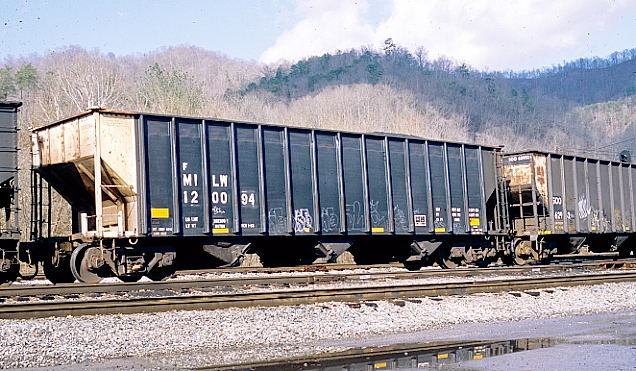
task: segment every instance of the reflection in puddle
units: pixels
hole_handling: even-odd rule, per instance
[[[425,343],[403,344],[374,348],[363,348],[355,349],[344,352],[318,355],[302,360],[297,359],[278,362],[272,362],[265,365],[246,365],[245,369],[256,370],[285,370],[366,371],[394,369],[432,369],[460,362],[475,360],[523,351],[552,347],[563,344],[589,344],[636,345],[636,339],[622,340],[569,341],[556,338],[529,338],[498,341],[477,341],[457,343]]]

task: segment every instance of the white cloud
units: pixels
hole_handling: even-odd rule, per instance
[[[275,44],[261,55],[262,62],[274,62],[282,59],[295,60],[336,50],[354,48],[370,44],[380,47],[383,40],[390,37],[398,44],[412,50],[420,46],[428,50],[430,57],[446,56],[454,60],[465,62],[475,67],[494,70],[513,69],[517,70],[545,66],[584,56],[603,55],[611,50],[597,50],[593,44],[604,37],[612,37],[611,32],[618,19],[627,13],[636,10],[634,1],[622,0],[585,1],[572,0],[393,0],[390,14],[374,28],[365,18],[369,5],[365,2],[329,1],[312,2],[300,1],[297,10],[302,18],[292,29],[285,32],[277,39]],[[626,44],[625,48],[634,47]]]
[[[583,55],[583,48],[588,38],[588,32],[598,32],[609,26],[615,18],[630,7],[626,1],[539,0],[496,1],[484,0],[463,1],[459,0],[437,1],[423,1],[395,0],[392,15],[377,30],[378,37],[390,37],[409,48],[422,46],[428,50],[430,56],[436,57],[444,55],[480,68],[501,69],[519,69],[536,67],[560,62],[569,55],[573,58]]]
[[[302,18],[292,29],[285,32],[277,38],[275,45],[268,49],[261,55],[260,60],[265,63],[273,63],[284,59],[289,60],[297,60],[307,56],[316,55],[341,49],[347,49],[363,45],[373,38],[373,29],[364,22],[363,15],[367,8],[366,0],[352,2],[333,0],[325,1],[298,1],[297,12],[301,14]]]

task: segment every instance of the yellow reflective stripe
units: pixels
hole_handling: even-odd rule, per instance
[[[229,228],[214,228],[213,231],[213,233],[218,233],[222,234],[225,233],[225,234],[229,233]]]
[[[151,208],[151,218],[155,218],[162,219],[169,218],[170,216],[169,208]]]
[[[372,228],[371,231],[373,233],[381,233],[385,231],[385,229],[380,227],[376,227],[378,228]]]

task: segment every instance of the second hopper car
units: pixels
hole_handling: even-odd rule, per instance
[[[247,251],[256,252],[264,261],[305,262],[331,262],[348,249],[360,261],[390,257],[416,268],[434,258],[448,268],[463,262],[487,264],[506,249],[507,222],[500,198],[505,196],[499,178],[500,148],[411,137],[316,130],[205,118],[183,117],[92,109],[88,112],[32,130],[33,167],[72,207],[73,233],[49,246],[55,256],[67,257],[48,264],[48,276],[59,283],[72,278],[89,283],[111,275],[132,281],[144,275],[159,279],[173,272],[176,260],[195,250],[206,251],[221,264],[236,265]]]
[[[585,248],[593,252],[606,252],[615,250],[624,255],[634,255],[634,231],[636,220],[634,206],[636,186],[636,165],[628,163],[539,151],[528,151],[504,155],[504,176],[508,182],[507,187],[509,191],[508,203],[513,239],[511,249],[516,263],[522,264],[529,260],[547,259],[554,254],[566,254],[580,251]]]

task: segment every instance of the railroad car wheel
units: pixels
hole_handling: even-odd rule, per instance
[[[532,246],[532,242],[525,240],[520,240],[515,243],[514,254],[512,261],[516,265],[524,265],[529,262],[533,262],[538,261],[539,256],[536,250]]]
[[[72,273],[70,265],[70,258],[66,252],[57,250],[51,256],[44,260],[43,265],[43,269],[45,277],[54,284],[61,283],[72,283],[76,280]]]
[[[461,260],[459,261],[454,258],[448,257],[442,257],[444,258],[440,258],[438,262],[441,267],[448,269],[453,269],[459,267],[461,264]]]
[[[101,254],[97,248],[86,244],[82,244],[74,250],[72,254],[71,253],[70,264],[71,270],[73,275],[78,281],[86,283],[98,283],[103,278],[93,269],[91,269],[91,260],[94,256],[94,254]]]
[[[0,274],[0,286],[9,285],[16,280],[19,274],[19,265],[11,265],[11,267],[5,271],[1,271]]]
[[[440,247],[437,251],[437,262],[442,268],[453,269],[465,264],[466,260],[465,253],[465,246],[458,244],[454,244],[452,245]]]
[[[458,267],[462,265],[463,257],[459,257],[454,254],[452,249],[444,249],[439,251],[439,253],[437,261],[439,265],[443,268],[449,269],[453,269]]]
[[[20,265],[19,272],[19,276],[24,280],[32,280],[39,272],[39,266],[36,261],[34,264],[21,263]]]

